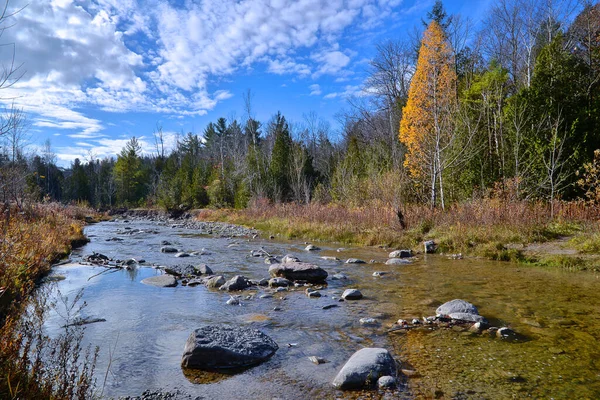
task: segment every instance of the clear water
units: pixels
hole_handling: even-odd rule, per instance
[[[348,284],[330,279],[321,298],[308,298],[301,288],[262,299],[258,295],[270,291],[264,288],[243,292],[243,296],[257,294],[251,299],[242,298],[242,306],[225,305],[228,294],[197,287],[158,288],[141,284],[140,280],[161,272],[149,267],[100,274],[105,268],[71,264],[55,268],[55,273],[67,277],[56,284],[61,293],[72,296],[84,287],[85,316],[107,319],[86,326],[85,342],[102,347],[96,371],[100,387],[108,370],[104,396],[138,395],[145,390],[180,390],[191,395],[208,398],[245,399],[358,398],[452,397],[465,398],[600,398],[600,349],[596,340],[600,332],[600,281],[594,273],[568,273],[479,260],[448,260],[442,256],[421,257],[409,266],[385,266],[388,251],[370,248],[353,248],[337,252],[337,245],[317,244],[324,250],[317,253],[305,252],[303,243],[219,238],[195,235],[191,230],[137,221],[126,224],[119,221],[100,223],[86,228],[90,243],[72,255],[74,260],[94,251],[119,259],[144,258],[148,264],[206,263],[217,273],[228,277],[239,274],[258,279],[268,277],[268,266],[262,258],[250,257],[250,251],[262,246],[271,254],[295,254],[303,261],[318,263],[332,275],[341,271],[353,281]],[[181,369],[180,361],[185,341],[194,329],[205,324],[218,324],[257,327],[280,344],[277,353],[267,362],[237,375],[189,374]],[[329,384],[343,364],[354,351],[367,346],[386,347],[409,369],[417,370],[418,375],[408,379],[409,387],[396,392],[339,392]],[[397,319],[432,315],[439,304],[455,298],[462,298],[475,304],[482,315],[499,325],[508,325],[528,339],[516,343],[450,330],[429,332],[413,331],[406,334],[387,333],[388,327]],[[186,258],[160,253],[162,239],[186,251],[208,250],[212,254]],[[364,293],[365,299],[353,302],[338,303],[334,300],[346,287],[356,287]],[[378,261],[373,264],[351,265],[319,259],[325,255]],[[56,313],[48,320],[47,329],[56,334],[64,323]],[[379,327],[362,327],[358,320],[363,317],[373,317],[382,322]],[[156,233],[117,235],[126,226]],[[315,365],[307,358],[314,355],[328,359],[328,363]],[[372,276],[374,271],[388,271],[387,275],[377,278]],[[104,239],[118,236],[123,242],[108,242]],[[322,306],[334,303],[340,306],[323,311]]]

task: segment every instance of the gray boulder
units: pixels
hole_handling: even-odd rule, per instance
[[[214,273],[210,267],[209,267],[205,264],[200,264],[194,267],[197,272],[202,275],[211,275]]]
[[[305,251],[317,251],[321,250],[320,248],[314,245],[310,244],[306,246]]]
[[[225,283],[218,289],[225,291],[236,291],[243,290],[251,286],[250,281],[246,278],[240,275],[236,275]]]
[[[218,326],[214,325],[196,329],[189,337],[185,345],[181,363],[182,367],[209,370],[244,368],[256,365],[270,358],[278,350],[278,345],[268,336],[256,329]]]
[[[345,300],[358,300],[362,298],[363,296],[361,292],[357,289],[347,289],[343,292],[342,297]]]
[[[348,264],[363,264],[367,263],[363,260],[354,258],[348,258],[345,263]]]
[[[143,279],[141,283],[152,286],[161,287],[173,287],[177,286],[177,280],[171,275],[164,274],[166,275],[160,275],[147,278]]]
[[[395,377],[391,376],[383,376],[379,378],[377,383],[379,388],[384,389],[392,389],[396,387],[397,385],[397,381]]]
[[[176,254],[175,253],[175,257],[180,258],[188,257],[191,255],[189,254],[184,252],[180,252]]]
[[[291,282],[287,279],[285,278],[277,277],[275,278],[271,278],[268,283],[269,287],[287,287],[291,285]]]
[[[296,262],[300,262],[300,259],[297,257],[290,254],[287,254],[281,259],[281,263],[285,264],[288,263]]]
[[[447,315],[455,313],[463,313],[479,315],[477,308],[472,304],[466,301],[459,299],[455,299],[445,303],[438,307],[436,311],[437,315]]]
[[[391,258],[408,258],[412,257],[412,251],[410,250],[397,250],[390,252],[388,257]]]
[[[487,321],[483,316],[476,314],[460,312],[458,313],[452,313],[448,314],[448,317],[454,320],[470,322],[479,323],[487,323]]]
[[[332,383],[336,388],[344,390],[359,389],[366,387],[374,386],[380,377],[385,376],[396,377],[396,364],[393,358],[387,350],[382,348],[363,348],[352,355],[336,376]]]
[[[164,246],[159,250],[163,253],[176,253],[179,251],[176,248],[168,246]]]
[[[226,281],[224,277],[220,275],[209,277],[204,281],[204,284],[207,288],[212,289],[216,289],[221,287],[225,285]]]
[[[273,277],[283,277],[292,281],[305,281],[313,283],[324,282],[328,275],[326,271],[316,265],[302,262],[289,262],[284,264],[274,264],[269,267],[269,274]]]
[[[388,265],[404,265],[411,264],[411,261],[406,259],[400,258],[391,258],[387,260],[385,264]]]

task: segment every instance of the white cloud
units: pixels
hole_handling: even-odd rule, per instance
[[[4,100],[11,96],[25,111],[37,114],[35,122],[37,126],[74,130],[73,135],[90,138],[102,135],[103,123],[86,115],[86,110],[95,109],[112,112],[138,111],[170,114],[178,116],[202,115],[233,95],[228,91],[213,89],[220,78],[257,64],[264,65],[269,73],[316,77],[325,74],[346,76],[355,53],[347,49],[341,49],[338,43],[346,35],[349,27],[362,26],[366,29],[389,15],[401,0],[190,0],[183,2],[160,0],[13,0],[10,5],[16,9],[28,5],[11,19],[12,28],[4,31],[3,42],[16,44],[18,61],[24,63],[25,75]],[[9,57],[11,50],[6,47],[0,49],[2,59]]]
[[[356,97],[364,97],[369,96],[369,93],[365,92],[361,85],[346,85],[343,91],[339,92],[333,92],[328,94],[323,97],[326,99],[345,98]]]
[[[319,84],[314,84],[309,86],[310,92],[310,96],[317,96],[321,95],[322,91]]]

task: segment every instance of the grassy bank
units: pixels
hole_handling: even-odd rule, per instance
[[[45,336],[42,328],[45,314],[50,306],[50,301],[44,294],[34,290],[39,279],[49,272],[52,264],[69,253],[73,245],[79,245],[87,241],[83,233],[84,220],[93,214],[92,210],[55,204],[27,206],[24,210],[6,206],[1,216],[0,227],[0,399],[46,398],[57,399],[86,398],[89,394],[93,353],[86,356],[81,346],[81,338],[77,330],[66,330],[60,338],[52,339]]]
[[[550,217],[550,206],[545,202],[510,202],[497,199],[482,199],[453,205],[446,210],[432,210],[425,206],[412,205],[401,208],[402,224],[395,208],[379,204],[361,208],[351,208],[333,204],[325,205],[269,204],[261,201],[244,210],[204,210],[198,215],[200,219],[229,222],[257,228],[264,232],[286,238],[299,238],[316,241],[332,241],[348,245],[381,246],[392,248],[411,248],[420,252],[422,240],[435,240],[441,252],[485,257],[493,260],[515,261],[580,269],[600,265],[592,255],[600,250],[600,209],[583,202],[555,202],[554,207],[554,217]],[[568,247],[576,251],[576,257],[570,252],[547,248],[538,252],[528,250],[531,244],[552,243],[561,240],[561,248]]]

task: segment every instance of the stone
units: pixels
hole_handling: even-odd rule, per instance
[[[335,274],[334,274],[331,279],[334,280],[348,280],[348,278],[345,274],[339,273]]]
[[[354,258],[348,258],[345,263],[348,264],[363,264],[367,263],[363,260]]]
[[[361,318],[359,321],[360,324],[366,326],[375,326],[379,325],[378,321],[376,319],[366,317],[368,318]]]
[[[321,259],[329,261],[334,261],[339,262],[340,260],[339,258],[331,256],[323,256],[319,258],[321,258]]]
[[[225,284],[226,282],[225,278],[220,275],[209,277],[205,280],[204,284],[207,288],[211,289],[215,289],[219,288]]]
[[[403,258],[390,258],[384,263],[387,265],[407,265],[412,263],[411,261]]]
[[[498,338],[505,339],[514,339],[518,336],[517,335],[513,330],[507,327],[501,327],[496,331],[496,335]]]
[[[288,279],[279,277],[275,277],[277,278],[271,278],[268,283],[269,288],[270,287],[287,287],[291,285],[291,283]]]
[[[278,346],[270,337],[258,330],[249,328],[231,327],[211,325],[196,329],[189,337],[185,345],[181,363],[182,367],[209,370],[245,368],[259,364],[270,358],[277,351]]]
[[[285,264],[286,263],[300,262],[299,258],[290,254],[287,254],[281,259],[281,263]]]
[[[477,314],[467,313],[462,313],[458,312],[460,313],[452,313],[448,314],[448,317],[454,320],[470,322],[479,323],[479,322],[483,323],[487,323],[487,321],[484,317]]]
[[[219,289],[225,291],[236,291],[243,290],[247,288],[251,285],[248,279],[240,275],[237,275],[232,278],[223,284]]]
[[[205,264],[199,264],[194,267],[197,272],[202,275],[213,275],[214,271],[213,273],[212,269]]]
[[[164,274],[166,275],[160,275],[147,278],[143,279],[141,283],[152,286],[161,287],[173,287],[177,286],[177,280],[171,275]]]
[[[172,244],[172,243],[166,240],[163,240],[161,243],[162,246],[171,246]]]
[[[226,304],[231,305],[239,305],[241,304],[238,298],[231,296],[230,295],[230,300],[229,298],[226,302]]]
[[[377,271],[373,272],[372,276],[377,277],[381,277],[387,274],[387,272],[381,271]]]
[[[378,387],[382,389],[392,389],[396,387],[397,386],[397,382],[396,378],[392,376],[387,375],[379,378],[377,382]]]
[[[184,252],[180,252],[176,254],[175,253],[175,257],[179,258],[190,257],[190,254]]]
[[[326,310],[338,307],[340,307],[336,304],[328,304],[330,305],[326,305],[321,308],[324,310]]]
[[[395,361],[391,355],[386,349],[380,348],[364,348],[354,353],[338,373],[332,383],[338,389],[346,390],[359,389],[374,386],[380,377],[385,376],[396,376],[396,365]]]
[[[306,245],[305,251],[317,251],[321,250],[320,248],[314,245],[310,244],[307,247]]]
[[[328,275],[326,271],[316,265],[302,262],[289,262],[284,264],[274,264],[269,267],[269,274],[273,277],[282,277],[292,281],[306,281],[312,283],[319,283],[325,281]]]
[[[168,246],[164,246],[159,250],[163,253],[176,253],[179,251],[176,248]]]
[[[397,250],[390,252],[388,256],[390,258],[408,258],[412,257],[412,251],[410,250]]]
[[[357,289],[347,289],[343,292],[342,297],[342,299],[347,300],[357,300],[362,298],[363,296],[361,292]]]
[[[436,252],[437,248],[437,247],[436,243],[433,240],[423,241],[424,249],[425,253],[428,254],[432,254]]]
[[[164,267],[164,271],[168,274],[180,277],[187,277],[196,276],[200,275],[194,266],[189,264],[185,265],[184,263],[176,265]]]
[[[307,358],[315,364],[318,365],[329,362],[327,360],[321,357],[315,356],[311,356]]]
[[[307,288],[305,292],[308,297],[311,298],[318,298],[322,296],[320,292],[317,290],[311,288]]]
[[[472,304],[464,300],[458,299],[454,299],[439,306],[435,312],[439,315],[448,315],[454,313],[465,313],[478,315],[479,313],[476,307]]]

